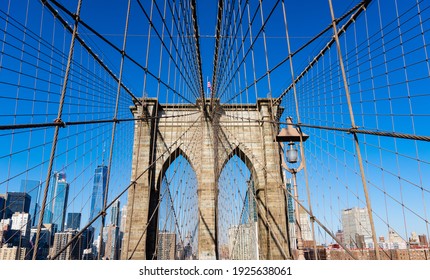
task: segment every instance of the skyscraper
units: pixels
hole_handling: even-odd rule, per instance
[[[344,235],[344,240],[346,245],[352,248],[358,248],[359,243],[363,243],[361,239],[356,239],[363,235],[364,238],[364,242],[367,248],[371,247],[372,239],[371,234],[371,230],[369,217],[366,208],[362,208],[354,207],[355,208],[346,209],[342,210],[342,223]]]
[[[346,243],[344,241],[344,232],[342,230],[338,230],[335,235],[337,239],[338,239],[341,244],[342,244]]]
[[[118,236],[119,242],[119,246],[118,244],[119,249],[118,249],[120,253],[122,250],[122,242],[125,230],[126,225],[127,211],[127,205],[124,205],[121,210],[120,213],[120,223],[119,228],[120,226],[119,238]],[[121,253],[118,254],[121,255]]]
[[[230,256],[234,259],[258,259],[257,252],[258,235],[257,224],[258,220],[257,211],[256,198],[254,183],[251,178],[247,182],[247,190],[245,195],[244,204],[244,209],[240,225],[231,227],[228,232],[229,242],[229,248]]]
[[[81,213],[68,213],[67,218],[66,229],[71,229],[78,230],[80,227],[81,217]]]
[[[43,224],[40,232],[40,236],[38,249],[36,257],[37,260],[46,260],[49,254],[49,249],[53,242],[54,237],[53,239],[54,234],[53,231],[52,224]],[[35,242],[35,240],[37,232],[37,227],[33,227],[30,231],[30,239],[33,245]]]
[[[120,225],[118,226],[120,226],[120,230],[121,232],[125,232],[126,221],[127,215],[127,205],[124,205],[122,208],[120,215],[121,217]]]
[[[26,246],[28,243],[30,239],[30,229],[31,227],[30,222],[31,218],[30,214],[26,213],[21,213],[15,212],[12,216],[12,224],[11,228],[12,230],[16,230],[21,232],[20,236],[21,240],[21,246]]]
[[[257,221],[257,208],[255,196],[255,191],[254,182],[250,179],[247,183],[248,187],[246,191],[244,202],[244,212],[241,218],[241,224],[245,224],[252,223]]]
[[[22,192],[7,192],[6,195],[5,216],[7,218],[11,218],[12,216],[15,212],[24,213],[29,213],[30,206],[31,200],[30,196],[26,193]]]
[[[21,231],[21,235],[25,237],[29,237],[30,233],[30,229],[31,227],[29,223],[30,219],[30,214],[26,213],[21,213],[15,212],[12,216],[12,224],[11,229]]]
[[[55,233],[54,238],[54,242],[52,247],[50,251],[50,257],[52,257],[65,247],[66,244],[72,240],[77,233],[77,231],[71,230],[66,232]],[[79,244],[79,239],[75,239],[70,246],[69,246],[61,253],[59,255],[56,259],[59,260],[79,260],[81,257],[82,249]]]
[[[13,247],[9,247],[6,245],[2,247],[0,247],[0,260],[24,260],[27,255],[27,248],[15,246]]]
[[[255,230],[255,225],[252,223],[248,224],[241,224],[237,226],[233,226],[228,229],[229,248],[230,258],[236,260],[257,260],[258,258],[257,244]]]
[[[120,223],[120,201],[118,200],[116,200],[112,206],[111,209],[111,219],[110,223],[113,225],[120,226],[119,221]]]
[[[0,220],[6,217],[4,216],[5,212],[4,214],[5,207],[5,199],[4,195],[1,195],[0,193]]]
[[[105,259],[113,260],[117,260],[119,256],[119,238],[118,240],[119,234],[119,228],[116,224],[111,224],[105,227],[104,226],[103,235],[103,240],[105,241],[104,256]]]
[[[288,228],[290,239],[290,243],[292,247],[292,249],[297,249],[297,242],[296,229],[295,216],[294,209],[293,192],[292,179],[290,178],[286,178],[286,173],[285,175],[286,170],[284,170],[284,177],[286,181],[286,193],[287,199],[286,197],[287,207],[287,214]]]
[[[106,191],[107,173],[107,166],[99,165],[95,170],[93,190],[91,199],[90,214],[89,221],[93,220],[97,215],[101,212]],[[96,222],[92,223],[92,227],[94,227],[94,238],[97,238],[100,232],[101,222],[101,217],[99,217]]]
[[[63,231],[64,227],[67,205],[68,199],[69,185],[66,180],[66,174],[61,172],[55,172],[53,177],[53,181],[52,185],[50,189],[50,194],[48,197],[47,206],[44,217],[43,222],[47,224],[55,224],[59,231]]]
[[[313,239],[313,237],[310,224],[309,216],[303,207],[299,206],[299,211],[300,223],[303,241],[312,241]]]
[[[24,192],[29,194],[31,198],[29,213],[30,214],[32,219],[31,222],[31,226],[35,226],[38,222],[39,218],[40,206],[39,202],[41,189],[41,182],[36,180],[21,180],[20,192]]]
[[[294,227],[295,220],[293,199],[291,193],[292,195],[292,185],[291,180],[289,177],[286,182],[287,198],[288,219],[288,222]]]
[[[173,260],[175,259],[176,247],[176,235],[175,233],[165,232],[166,231],[162,231],[158,233],[158,252],[157,259],[160,260]]]

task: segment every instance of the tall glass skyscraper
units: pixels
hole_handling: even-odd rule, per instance
[[[111,209],[111,219],[110,223],[119,227],[120,225],[120,201],[118,200],[116,200],[112,206]]]
[[[50,193],[48,196],[47,206],[44,217],[43,222],[49,224],[55,224],[58,231],[63,231],[64,228],[67,206],[68,199],[69,185],[66,180],[66,174],[62,172],[55,172],[53,177],[53,181],[50,189]]]
[[[291,195],[293,191],[292,192],[292,188],[291,179],[287,179],[286,185],[287,193],[287,200],[288,218],[288,222],[292,224],[296,223],[295,222],[293,202],[293,199]]]
[[[24,192],[29,194],[31,198],[30,208],[29,212],[31,216],[31,226],[33,226],[37,225],[39,219],[40,205],[39,201],[41,188],[41,182],[36,180],[21,180],[21,184],[20,189],[21,192]]]
[[[89,219],[90,221],[102,210],[103,204],[104,199],[106,191],[107,175],[107,166],[99,165],[95,170],[93,190],[92,193],[91,202],[90,215]],[[96,239],[100,232],[101,222],[101,217],[99,217],[96,222],[92,223],[92,227],[94,227],[94,236]]]

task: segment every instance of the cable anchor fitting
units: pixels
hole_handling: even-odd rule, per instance
[[[66,123],[62,121],[62,119],[60,118],[58,118],[54,120],[54,124],[59,124],[57,125],[63,128],[64,128],[66,127]]]

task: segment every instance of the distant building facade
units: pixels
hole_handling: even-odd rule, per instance
[[[234,226],[228,229],[229,247],[230,259],[235,260],[254,260],[258,259],[257,244],[255,241],[255,223],[249,224],[241,224],[238,226]]]
[[[120,219],[121,217],[120,202],[119,200],[116,200],[111,207],[111,217],[110,224],[111,224],[115,225],[119,227],[120,225],[121,220]]]
[[[335,236],[339,241],[341,244],[345,244],[344,235],[343,231],[342,230],[338,230],[335,235]]]
[[[38,251],[36,255],[36,259],[39,260],[46,260],[48,257],[49,253],[49,249],[53,243],[54,237],[54,229],[55,225],[49,224],[43,224],[41,228],[39,240]],[[32,244],[36,243],[35,242],[37,231],[37,227],[33,227],[30,232],[30,239]]]
[[[31,223],[31,219],[30,214],[26,213],[19,213],[17,212],[12,215],[12,222],[11,229],[14,230],[20,231],[21,242],[21,246],[27,246],[29,242],[30,237]]]
[[[79,232],[72,230],[67,231],[55,233],[54,238],[54,242],[52,247],[50,251],[50,258],[52,258],[64,248],[72,239]],[[58,255],[57,260],[77,260],[81,259],[81,252],[84,250],[79,245],[78,239],[72,242],[70,246],[69,246],[63,251]]]
[[[70,229],[79,230],[80,228],[81,217],[81,213],[69,213],[68,212],[67,217],[66,229]]]
[[[31,216],[31,226],[36,226],[38,222],[39,219],[40,205],[41,183],[40,181],[34,180],[21,180],[20,191],[26,193],[28,193],[31,199],[30,207],[29,212]]]
[[[5,218],[11,218],[13,214],[13,213],[17,212],[22,213],[29,213],[30,208],[31,198],[29,194],[22,192],[7,192],[6,194],[6,198],[4,210]]]
[[[58,231],[63,232],[64,228],[67,206],[68,201],[69,185],[66,180],[66,174],[62,172],[55,172],[53,177],[52,188],[50,188],[50,193],[48,196],[49,200],[48,200],[43,221],[43,223],[48,224],[55,224]]]
[[[303,241],[313,241],[313,237],[310,224],[309,216],[307,212],[302,208],[304,207],[299,206],[299,213],[301,229]]]
[[[5,216],[5,196],[1,194],[0,195],[0,220],[5,219],[3,218],[7,218]]]
[[[117,260],[119,257],[119,227],[113,224],[111,224],[103,228],[104,251],[104,258],[106,259],[113,260]]]
[[[176,235],[175,233],[165,232],[164,231],[158,233],[158,244],[157,259],[160,260],[173,260],[175,259],[176,249]]]
[[[228,243],[229,241],[228,250],[230,255],[229,258],[236,260],[258,260],[258,236],[257,232],[258,214],[256,201],[255,197],[256,197],[254,184],[250,177],[245,198],[244,210],[241,221],[241,224],[229,228],[228,233]]]
[[[388,240],[387,249],[406,249],[407,247],[407,243],[394,229],[390,228],[388,234]]]
[[[7,245],[2,245],[4,246],[0,247],[0,260],[25,260],[27,256],[27,248],[16,246],[10,247]]]
[[[127,205],[126,205],[122,207],[120,215],[121,217],[120,223],[119,227],[120,225],[120,230],[121,232],[125,232],[126,223],[127,215]]]
[[[419,240],[421,246],[428,247],[428,244],[427,237],[424,233],[423,235],[420,235],[418,236]]]
[[[351,248],[373,248],[373,244],[372,239],[370,222],[368,214],[366,208],[360,208],[356,207],[354,208],[346,209],[342,210],[342,223],[345,245]]]

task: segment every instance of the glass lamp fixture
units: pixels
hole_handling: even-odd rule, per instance
[[[297,163],[298,159],[298,151],[295,146],[295,143],[293,142],[291,142],[287,145],[289,145],[289,148],[286,153],[287,161],[290,163]]]

